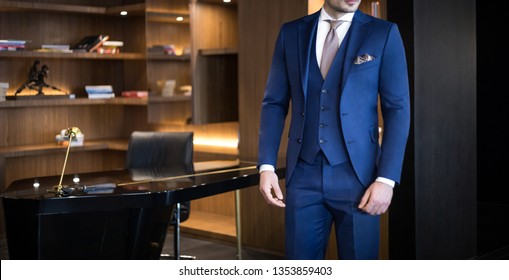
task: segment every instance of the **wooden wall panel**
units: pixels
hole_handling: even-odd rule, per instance
[[[191,12],[192,16],[191,22],[192,36],[192,42],[194,51],[201,49],[228,48],[236,48],[238,44],[237,7],[234,5],[225,5],[221,3],[217,4],[201,3],[198,1],[192,0],[197,3],[193,3]]]
[[[123,106],[123,128],[122,132],[119,136],[124,139],[128,139],[133,131],[138,130],[155,130],[148,123],[148,110],[147,106]]]
[[[150,108],[149,111],[148,121],[152,123],[170,123],[184,125],[188,123],[191,118],[192,114],[192,105],[190,100],[184,100],[180,102],[164,103],[154,103],[149,105]]]
[[[244,0],[239,2],[239,46],[239,111],[240,135],[239,152],[241,159],[257,161],[258,136],[260,115],[260,109],[275,42],[281,24],[285,22],[307,14],[307,1],[283,0],[278,1],[264,0]],[[280,254],[284,253],[284,210],[268,206],[260,195],[257,186],[241,191],[242,237],[242,242],[245,246]],[[279,182],[284,186],[284,181]],[[287,146],[283,142],[282,147]],[[285,136],[283,141],[287,141]],[[282,157],[285,153],[280,153]]]
[[[195,100],[198,98],[201,105],[206,104],[206,106],[197,106],[195,101],[194,121],[198,123],[205,121],[205,123],[213,123],[238,120],[238,86],[237,73],[238,63],[237,54],[215,55],[203,55],[199,54],[196,58],[196,67],[193,73],[194,83],[193,93]]]
[[[145,0],[146,4],[150,11],[166,10],[171,9],[172,11],[179,12],[185,12],[189,10],[189,0]]]
[[[60,133],[61,130],[70,126],[76,126],[80,128],[85,135],[85,141],[90,140],[119,138],[121,136],[126,136],[124,132],[124,107],[115,105],[96,105],[78,106],[75,105],[71,106],[46,106],[14,108],[1,108],[6,116],[2,130],[5,134],[2,138],[5,142],[1,142],[0,146],[7,146],[28,145],[44,143],[53,143],[55,140],[55,135]]]
[[[196,210],[214,214],[222,215],[230,217],[235,217],[235,192],[229,192],[225,193],[211,197],[208,197],[192,201],[192,211]]]
[[[189,24],[179,23],[153,22],[149,22],[147,28],[151,31],[147,33],[147,46],[171,44],[174,44],[176,49],[180,52],[185,48],[190,48],[190,29]]]

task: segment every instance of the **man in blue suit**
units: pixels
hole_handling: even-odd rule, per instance
[[[268,204],[285,208],[286,253],[287,259],[324,259],[331,228],[335,226],[339,259],[377,259],[379,248],[379,215],[385,213],[391,202],[394,186],[399,184],[410,123],[410,107],[408,78],[404,47],[396,24],[369,16],[357,10],[362,0],[325,0],[322,9],[316,13],[287,23],[281,27],[276,43],[262,107],[259,140],[259,152],[260,190]],[[274,169],[276,164],[281,137],[290,103],[292,107],[286,161],[286,197],[284,200]],[[383,140],[379,143],[378,99],[380,103],[384,123]],[[337,50],[329,62],[324,62],[326,47],[335,46]]]

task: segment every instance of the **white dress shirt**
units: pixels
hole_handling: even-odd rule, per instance
[[[322,7],[320,15],[317,30],[316,39],[316,58],[319,66],[320,66],[323,47],[325,40],[326,36],[330,29],[330,23],[326,20],[340,20],[345,21],[340,26],[336,28],[336,32],[338,40],[338,46],[340,46],[342,42],[345,37],[347,32],[351,25],[354,13],[347,13],[338,19],[335,19],[328,15]],[[275,171],[274,165],[266,164],[262,164],[259,168],[259,172],[268,171]],[[395,183],[394,181],[383,177],[378,177],[376,181],[384,183],[394,187]]]
[[[345,37],[348,30],[351,25],[354,13],[347,13],[338,19],[335,19],[328,15],[322,7],[319,19],[316,37],[316,55],[319,68],[320,66],[324,43],[327,35],[330,29],[330,23],[326,20],[339,20],[344,21],[340,26],[336,28],[336,32],[338,40],[338,48],[342,42]]]

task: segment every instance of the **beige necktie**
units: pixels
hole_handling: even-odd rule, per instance
[[[330,29],[327,35],[325,40],[321,59],[320,68],[321,73],[323,78],[325,78],[337,51],[339,47],[338,40],[336,32],[336,28],[340,26],[344,21],[338,20],[327,20],[330,24]]]

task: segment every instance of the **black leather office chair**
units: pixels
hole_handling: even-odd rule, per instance
[[[140,180],[153,179],[190,174],[194,173],[193,160],[193,132],[166,132],[144,131],[135,131],[131,134],[128,146],[126,158],[126,168],[130,170],[133,180]],[[181,256],[180,251],[180,223],[188,219],[190,214],[190,201],[175,204],[170,222],[174,227],[174,258],[179,259],[183,258],[190,259],[194,259],[194,256]]]

